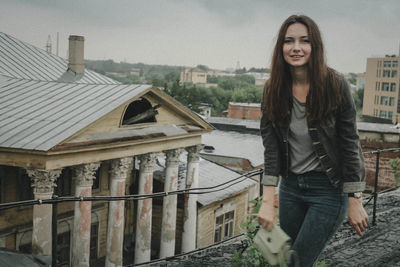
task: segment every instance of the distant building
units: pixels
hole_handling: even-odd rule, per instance
[[[391,121],[395,123],[399,122],[400,105],[398,105],[400,99],[399,96],[399,80],[398,76],[399,68],[399,64],[400,56],[389,56],[373,58],[367,58],[366,78],[364,91],[363,110],[361,114],[376,117],[393,120]]]
[[[180,76],[180,82],[183,83],[203,84],[206,84],[207,82],[207,72],[198,68],[185,68],[181,71]]]
[[[129,74],[131,75],[135,75],[139,77],[141,76],[140,73],[141,73],[141,69],[137,68],[132,68]]]
[[[243,103],[229,102],[228,107],[228,113],[227,117],[230,118],[242,119],[255,120],[259,119],[261,115],[261,104],[255,103]]]
[[[134,75],[139,77],[141,76],[140,74],[141,70],[137,68],[133,68],[128,72],[106,72],[107,75],[112,75],[116,77],[122,77],[120,78],[131,76],[129,75]]]
[[[257,131],[234,128],[224,128],[217,125],[215,126],[225,130],[215,130],[208,134],[202,135],[202,140],[205,145],[204,149],[201,153],[201,157],[231,169],[242,173],[248,171],[261,168],[263,167],[263,154],[264,150],[261,138]]]
[[[211,115],[212,105],[205,103],[203,103],[198,107],[200,111],[200,114],[204,116],[205,118],[209,118]]]
[[[250,75],[254,77],[255,79],[255,85],[258,86],[264,86],[266,81],[269,79],[270,75],[269,73],[251,72],[247,72],[246,75]]]

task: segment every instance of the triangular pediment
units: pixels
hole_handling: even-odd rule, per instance
[[[201,134],[212,130],[212,127],[200,117],[168,95],[155,87],[151,87],[135,97],[129,99],[124,103],[78,132],[55,147],[55,149],[61,149],[65,147],[69,147],[99,144],[115,143],[119,143],[127,141],[137,141],[146,140],[146,142],[160,138],[167,140],[178,136],[191,135],[195,133]],[[139,121],[135,123],[129,124],[124,123],[124,116],[130,105],[134,105],[139,101],[146,101],[155,109],[157,114],[154,115],[155,121]],[[144,108],[143,113],[147,112]]]

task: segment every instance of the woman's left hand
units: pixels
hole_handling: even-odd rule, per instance
[[[364,208],[362,203],[362,199],[358,199],[353,197],[349,197],[349,198],[348,221],[352,227],[357,233],[358,235],[362,237],[363,235],[362,231],[363,232],[368,225],[368,216]]]

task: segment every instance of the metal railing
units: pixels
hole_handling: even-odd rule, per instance
[[[373,151],[365,152],[362,154],[367,155],[376,154],[376,164],[375,171],[374,190],[372,196],[368,199],[364,206],[368,205],[372,198],[373,200],[373,216],[372,225],[376,225],[376,211],[378,195],[378,183],[379,177],[380,159],[380,155],[383,153],[396,153],[400,152],[400,148],[393,148],[389,149],[380,149]],[[392,188],[390,188],[380,192],[381,193],[382,193],[395,189],[396,187]]]

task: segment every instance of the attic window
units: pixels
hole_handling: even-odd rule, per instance
[[[156,122],[156,120],[155,115],[159,113],[156,109],[160,107],[160,105],[156,105],[153,107],[149,101],[144,98],[140,98],[139,100],[134,101],[130,103],[125,112],[123,119],[122,125],[130,125],[142,123]]]

